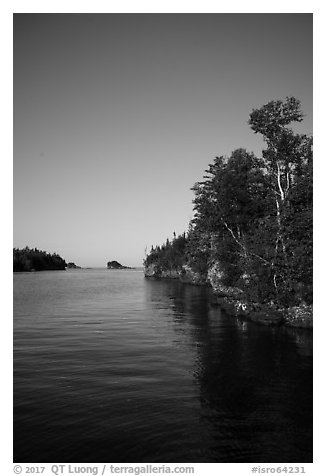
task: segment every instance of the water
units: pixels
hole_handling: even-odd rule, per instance
[[[32,273],[15,273],[14,278],[14,462],[21,462],[312,462],[312,333],[308,330],[263,327],[227,316],[218,309],[210,306],[207,289],[185,285],[175,281],[153,281],[144,279],[141,271],[93,269]]]

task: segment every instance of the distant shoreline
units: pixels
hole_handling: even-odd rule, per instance
[[[90,267],[79,267],[75,268],[55,269],[45,269],[37,270],[35,269],[18,271],[16,270],[12,271],[15,273],[35,273],[47,271],[71,271],[75,272],[75,271],[96,270],[103,270],[107,271],[111,270],[115,271],[119,271],[119,269],[109,268],[108,268],[104,266],[94,266]],[[138,267],[126,267],[120,269],[122,270],[134,270],[143,272],[144,269],[142,265]]]

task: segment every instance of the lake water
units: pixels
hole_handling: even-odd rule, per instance
[[[92,269],[14,274],[14,462],[214,462],[312,462],[312,332],[308,330],[264,327],[228,316],[208,303],[208,289],[186,285],[172,280],[153,281],[145,279],[140,270],[118,270]]]

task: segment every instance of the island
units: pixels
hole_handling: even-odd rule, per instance
[[[121,264],[115,260],[107,262],[107,269],[133,269],[135,268],[125,266]]]
[[[81,267],[76,265],[75,263],[71,262],[69,262],[66,267],[68,269],[81,269]]]
[[[51,270],[65,270],[67,265],[64,259],[56,253],[51,254],[45,251],[34,248],[29,248],[27,245],[24,249],[14,248],[13,251],[13,272],[25,272]]]

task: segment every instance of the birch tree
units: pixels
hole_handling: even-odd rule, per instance
[[[285,101],[270,101],[259,109],[254,109],[250,115],[249,124],[255,133],[261,133],[268,147],[262,153],[265,167],[269,178],[271,190],[274,197],[275,209],[275,216],[277,227],[272,265],[274,269],[274,285],[277,291],[280,281],[286,279],[282,266],[276,266],[281,262],[285,271],[289,264],[289,254],[287,250],[286,241],[284,233],[283,218],[289,199],[291,189],[312,155],[312,139],[306,135],[294,133],[288,126],[294,122],[301,122],[304,116],[301,110],[301,104],[299,100],[293,97],[287,97]]]

